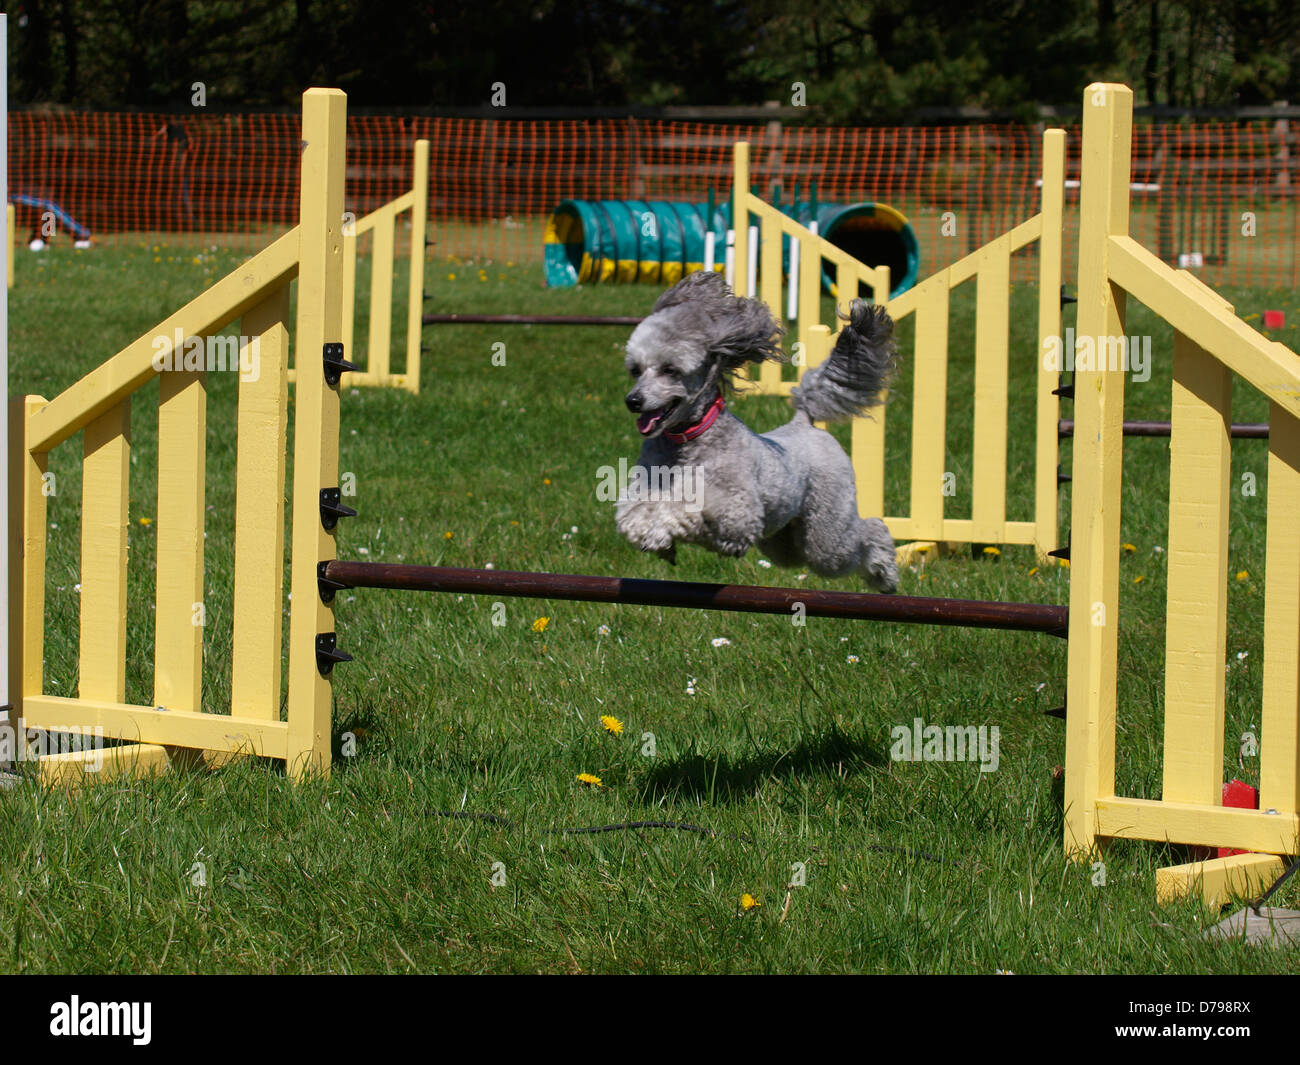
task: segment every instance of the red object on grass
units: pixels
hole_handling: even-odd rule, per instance
[[[1224,783],[1222,793],[1222,806],[1227,807],[1249,809],[1258,809],[1259,801],[1257,789],[1239,780],[1234,780]],[[1222,858],[1249,852],[1239,849],[1234,849],[1219,847],[1217,853],[1217,857]]]
[[[1265,310],[1263,313],[1263,324],[1266,329],[1282,329],[1285,325],[1285,315],[1283,311],[1279,310]]]

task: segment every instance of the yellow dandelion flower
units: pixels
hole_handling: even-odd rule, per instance
[[[548,478],[544,478],[543,481],[544,485],[548,485],[548,487],[551,483],[551,480]]]
[[[446,278],[450,281],[456,281],[456,273],[449,273]]]
[[[1127,553],[1131,553],[1136,552],[1137,549],[1135,545],[1130,543],[1123,543],[1122,546],[1123,551]]]
[[[581,784],[598,787],[602,787],[603,783],[600,777],[587,773],[580,773],[576,775],[576,780]]]
[[[531,626],[533,631],[539,633],[544,632],[548,625],[551,618],[543,616],[535,620]]]
[[[1059,564],[1066,568],[1070,568],[1070,560],[1066,559],[1059,559]]]
[[[139,520],[139,524],[143,526],[147,526],[152,524],[152,519],[147,517],[140,517]]]
[[[993,556],[999,556],[1001,553],[999,548],[992,546],[987,546],[983,548],[983,554]]]
[[[1250,575],[1247,570],[1241,570],[1236,575],[1236,579],[1239,581],[1244,581],[1248,579]]]
[[[1039,568],[1035,566],[1035,567],[1031,568],[1027,575],[1031,577],[1037,574]]]
[[[452,539],[454,534],[450,531],[444,532],[444,539],[448,540]]]
[[[740,902],[740,904],[743,910],[748,911],[754,908],[761,906],[761,902],[749,893],[743,893]]]
[[[1134,578],[1133,583],[1140,583],[1145,580],[1145,576],[1140,575]]]
[[[601,715],[600,720],[602,725],[606,731],[614,735],[621,735],[624,730],[624,725],[620,720],[613,716],[609,715]]]

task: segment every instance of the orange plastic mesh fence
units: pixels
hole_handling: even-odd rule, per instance
[[[354,115],[349,118],[348,207],[361,215],[400,194],[410,183],[412,142],[421,137],[431,140],[429,207],[434,256],[521,263],[540,262],[546,216],[563,199],[704,200],[711,187],[719,204],[729,198],[732,143],[749,139],[755,189],[768,200],[806,199],[814,181],[820,202],[883,201],[907,215],[921,245],[921,276],[943,267],[1037,211],[1041,147],[1040,130],[1016,125],[880,128],[801,128],[643,120],[521,121]],[[61,232],[67,216],[102,240],[124,233],[177,233],[254,247],[296,219],[300,121],[295,114],[152,114],[16,112],[10,116],[10,194],[38,202],[18,205],[18,234],[36,231],[52,201]],[[1300,279],[1296,198],[1300,169],[1291,123],[1284,120],[1140,126],[1134,131],[1132,233],[1170,262],[1198,269],[1210,282],[1294,287]],[[1075,261],[1078,129],[1068,127],[1066,276]],[[1017,277],[1033,276],[1032,249],[1018,264]]]

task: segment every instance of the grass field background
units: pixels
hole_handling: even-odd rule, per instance
[[[1193,903],[1155,907],[1154,869],[1186,859],[1178,848],[1119,842],[1107,853],[1104,872],[1064,862],[1054,768],[1064,761],[1064,724],[1042,714],[1064,700],[1065,642],[1035,635],[732,614],[508,599],[498,627],[491,599],[357,590],[337,598],[339,643],[357,659],[335,670],[335,734],[351,737],[330,778],[294,788],[274,765],[252,762],[69,793],[25,784],[0,794],[0,969],[11,972],[516,972],[1289,972],[1295,961],[1284,953],[1202,941],[1210,916]],[[421,394],[343,387],[342,470],[356,474],[358,517],[340,525],[340,558],[817,587],[860,588],[685,548],[675,569],[631,549],[594,493],[600,467],[636,456],[639,439],[623,405],[625,329],[462,326],[427,329]],[[86,251],[21,252],[11,303],[12,392],[54,396],[238,263],[238,253],[157,240]],[[1159,440],[1126,441],[1121,582],[1119,791],[1142,798],[1160,795],[1168,443]],[[1238,736],[1259,726],[1266,444],[1235,443],[1227,668],[1228,774],[1258,784],[1258,757],[1240,756]],[[229,709],[236,376],[209,378],[205,709]],[[431,259],[426,285],[439,311],[644,314],[658,294],[652,287],[545,290],[535,264]],[[127,701],[151,702],[157,436],[155,384],[134,399]],[[81,437],[52,453],[45,691],[75,693]],[[1040,565],[1029,548],[1003,547],[1000,554],[945,558],[901,577],[903,593],[1065,603],[1069,569]],[[1030,516],[1037,292],[1013,286],[1009,491],[1013,518]],[[972,285],[953,297],[948,441],[956,517],[970,513]],[[998,726],[1000,765],[890,761],[891,727],[925,724]],[[1167,418],[1172,334],[1143,308],[1130,304],[1129,333],[1152,336],[1153,378],[1128,387],[1129,418]],[[912,327],[902,327],[903,363],[888,413],[889,511],[902,510],[908,486]],[[1243,317],[1283,308],[1291,325],[1275,337],[1297,347],[1295,294],[1226,289]],[[737,409],[760,432],[789,417],[783,400],[746,397]],[[716,834],[667,829],[568,834],[563,830],[649,820],[688,823]],[[1239,384],[1233,418],[1264,421],[1265,403]],[[1244,473],[1258,479],[1258,495],[1238,492]],[[622,721],[621,736],[602,729],[602,714]],[[491,363],[495,343],[506,344],[506,366]]]

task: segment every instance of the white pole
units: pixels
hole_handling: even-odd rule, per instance
[[[726,235],[725,262],[725,278],[727,285],[734,289],[735,268],[734,257],[734,230],[728,229]]]
[[[9,681],[9,606],[10,580],[8,548],[9,544],[9,477],[8,414],[9,394],[8,355],[8,251],[7,246],[0,253],[0,382],[3,386],[3,393],[0,397],[0,708],[8,707],[10,702]],[[0,207],[8,207],[7,114],[7,16],[0,13]],[[16,719],[17,715],[10,713],[8,719]]]
[[[788,295],[787,320],[792,321],[797,320],[798,300],[798,290],[800,261],[801,241],[792,236],[790,242],[788,285]]]
[[[747,293],[751,296],[757,297],[757,276],[759,241],[759,226],[749,226],[748,269],[747,275],[748,281]]]
[[[711,228],[705,233],[704,242],[704,270],[710,272],[714,271],[715,257],[715,235]]]

